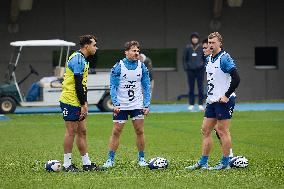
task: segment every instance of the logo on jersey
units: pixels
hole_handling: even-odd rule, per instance
[[[230,108],[229,113],[231,117],[233,113],[233,109],[235,108],[231,107]]]
[[[136,81],[126,81],[131,84],[128,84],[124,85],[124,88],[128,89],[132,89],[135,88],[136,84],[135,86]]]
[[[65,108],[64,107],[62,112],[64,117],[68,116],[68,110]]]

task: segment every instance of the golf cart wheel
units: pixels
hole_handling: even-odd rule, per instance
[[[13,113],[15,111],[16,107],[16,103],[14,99],[10,97],[2,97],[0,100],[0,112],[4,114]]]
[[[109,112],[113,111],[113,107],[114,109],[111,99],[111,97],[108,93],[107,96],[106,94],[102,100],[101,100],[97,106],[101,111],[105,112]]]

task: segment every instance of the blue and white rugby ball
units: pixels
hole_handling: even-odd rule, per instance
[[[56,160],[48,160],[45,164],[45,170],[51,172],[57,172],[61,170],[61,165],[60,161]]]
[[[149,163],[148,167],[152,170],[153,169],[163,169],[167,168],[169,164],[167,160],[167,159],[160,157],[154,157],[156,158],[152,158],[149,162]]]
[[[230,161],[229,163],[230,167],[235,168],[233,167],[238,168],[244,168],[248,166],[248,159],[243,156],[235,156],[237,157],[233,157]]]

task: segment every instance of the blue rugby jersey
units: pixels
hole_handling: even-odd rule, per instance
[[[115,105],[113,106],[119,106],[119,103],[117,99],[117,91],[120,81],[121,67],[119,63],[119,62],[115,64],[111,70],[110,81],[110,92],[113,104]],[[148,70],[144,63],[141,64],[142,69],[142,73],[141,84],[143,88],[143,92],[144,96],[143,103],[144,107],[149,107],[150,103],[151,95],[151,90],[149,74]],[[138,61],[131,61],[126,58],[125,58],[122,60],[126,68],[130,70],[135,70],[138,65]]]

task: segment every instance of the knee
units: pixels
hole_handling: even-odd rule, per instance
[[[114,128],[112,134],[114,136],[119,137],[121,133],[122,130],[118,128]]]
[[[218,134],[220,138],[222,138],[228,136],[230,134],[229,131],[230,130],[224,129],[226,130],[217,128],[216,131]]]
[[[207,128],[203,128],[202,127],[201,132],[204,137],[209,137],[211,134],[211,130],[210,130]]]
[[[80,128],[79,130],[78,128],[77,135],[80,137],[85,137],[87,132],[86,128]]]
[[[68,137],[74,137],[75,135],[75,130],[71,129],[67,130],[66,131],[65,136]]]
[[[224,135],[222,131],[217,129],[216,128],[216,132],[221,139],[223,135]]]
[[[138,128],[140,129],[135,129],[135,132],[138,137],[139,134],[139,136],[144,134],[144,132],[143,128]]]
[[[69,132],[65,133],[65,137],[72,138],[76,137],[75,136],[75,133],[67,133]]]

